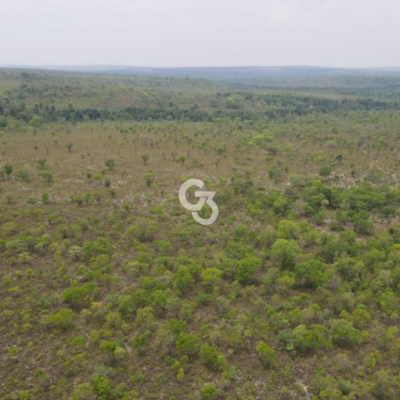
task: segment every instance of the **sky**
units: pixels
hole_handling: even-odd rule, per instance
[[[191,66],[267,66],[304,65],[342,67],[400,67],[400,0],[0,0],[0,65],[118,65],[168,67]]]

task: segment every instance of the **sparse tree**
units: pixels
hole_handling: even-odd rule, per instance
[[[142,154],[142,159],[144,163],[144,165],[147,165],[147,163],[149,159],[149,155],[145,154],[143,156]]]

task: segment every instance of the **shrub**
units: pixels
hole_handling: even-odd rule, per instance
[[[206,344],[202,345],[199,353],[204,363],[210,370],[215,371],[222,371],[226,367],[227,363],[224,354],[220,353],[215,345],[210,346]]]
[[[72,310],[68,309],[61,309],[60,311],[54,314],[50,315],[43,316],[41,321],[43,325],[52,327],[63,330],[67,330],[72,327],[72,322],[74,318],[74,314]]]
[[[73,391],[70,398],[67,400],[95,400],[96,396],[92,386],[90,383],[81,383],[83,384],[78,384]]]
[[[296,265],[295,269],[296,279],[297,283],[302,286],[311,288],[315,288],[323,282],[324,278],[324,267],[323,263],[317,260],[310,260],[312,261],[307,261]]]
[[[105,166],[111,170],[115,167],[115,161],[112,159],[107,159],[105,162]]]
[[[40,174],[41,178],[46,182],[49,183],[53,182],[53,174],[49,171],[42,171]]]
[[[320,169],[319,174],[320,176],[325,177],[331,175],[332,172],[332,168],[328,166],[325,166]]]
[[[236,271],[236,278],[240,283],[244,284],[253,282],[255,273],[261,266],[261,262],[258,258],[253,256],[249,256],[239,261]]]
[[[5,164],[3,167],[3,170],[4,172],[7,176],[9,178],[13,171],[13,167],[9,164]]]
[[[338,345],[342,347],[353,347],[361,343],[362,339],[360,331],[354,327],[352,322],[342,319],[332,321],[331,332],[333,342]]]
[[[39,167],[43,169],[44,168],[46,163],[47,163],[47,160],[45,159],[39,159],[38,161]]]
[[[176,274],[175,285],[179,292],[183,294],[188,292],[194,282],[194,279],[188,267],[184,266],[180,266]]]
[[[152,172],[147,172],[144,176],[145,181],[147,186],[150,187],[152,184],[154,180],[154,176]]]
[[[65,301],[71,305],[76,308],[81,308],[87,303],[89,303],[92,297],[97,290],[96,286],[92,283],[86,283],[81,286],[75,286],[65,289],[61,294]]]
[[[204,286],[209,290],[210,290],[211,292],[215,285],[216,285],[220,282],[223,271],[217,268],[213,267],[214,268],[207,268],[201,273],[201,277],[203,281]]]
[[[320,349],[330,347],[330,342],[326,335],[326,328],[321,325],[312,325],[310,329],[307,329],[305,325],[300,325],[292,330],[293,345],[296,351],[303,354],[308,353],[312,353]]]
[[[198,353],[200,349],[201,343],[201,339],[199,334],[193,334],[182,332],[181,332],[176,343],[176,348],[178,352],[182,355],[192,356]]]
[[[145,154],[146,155],[142,155],[142,159],[144,163],[144,165],[147,165],[147,163],[149,159],[149,155]]]
[[[276,361],[275,358],[275,351],[263,342],[259,341],[257,344],[256,349],[257,355],[260,362],[264,367],[268,368],[273,367]]]
[[[219,395],[219,392],[215,386],[211,384],[206,384],[200,391],[200,396],[201,400],[214,400],[218,399]]]
[[[297,258],[301,251],[296,241],[283,239],[278,239],[273,245],[271,249],[271,256],[272,260],[276,262],[280,268],[284,269],[287,268],[291,268],[294,266],[296,258]]]

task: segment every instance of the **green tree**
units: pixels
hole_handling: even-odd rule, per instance
[[[179,354],[183,355],[192,356],[198,353],[200,349],[201,343],[201,338],[199,334],[193,334],[182,332],[181,332],[176,343],[176,348],[179,353]]]
[[[323,348],[327,348],[331,346],[330,341],[327,336],[326,328],[321,325],[312,325],[309,330],[305,325],[300,325],[293,329],[292,333],[293,341],[293,345],[296,351],[303,354],[307,353],[311,353]]]
[[[255,272],[261,267],[261,260],[253,256],[249,256],[239,261],[236,271],[236,278],[240,283],[244,284],[248,284],[254,281]]]
[[[175,281],[175,285],[179,292],[183,294],[187,293],[190,289],[194,283],[194,279],[191,273],[189,268],[185,266],[180,266],[176,274]]]
[[[276,362],[275,355],[275,351],[262,341],[259,341],[256,346],[256,351],[258,358],[260,362],[265,368],[269,368],[274,366]]]
[[[43,169],[44,168],[46,163],[47,163],[47,160],[45,159],[39,159],[38,161],[39,167]]]
[[[296,265],[295,268],[296,280],[299,285],[310,288],[315,288],[319,286],[324,280],[324,267],[323,263],[317,260],[311,260]]]
[[[210,384],[206,384],[200,391],[200,396],[201,400],[217,400],[219,397],[219,392],[217,388],[214,385]]]
[[[320,176],[325,177],[331,175],[332,171],[331,167],[327,166],[325,166],[321,168],[319,172]]]
[[[199,353],[204,363],[210,370],[215,371],[222,371],[226,367],[227,363],[225,357],[222,353],[218,351],[218,348],[214,345],[210,346],[206,344],[202,345]]]
[[[115,167],[115,161],[112,159],[107,159],[105,162],[105,166],[111,170]]]
[[[152,172],[147,172],[144,176],[145,181],[148,187],[150,187],[152,184],[154,180],[154,176]]]
[[[332,337],[333,342],[338,345],[342,347],[347,347],[351,348],[357,345],[362,341],[362,337],[360,332],[354,327],[352,322],[344,319],[340,319],[336,320],[333,320],[331,326],[331,330],[330,330]]]
[[[142,154],[142,159],[144,163],[144,165],[147,165],[147,163],[149,159],[149,155],[145,154],[143,156]]]
[[[207,289],[207,290],[212,292],[215,285],[216,285],[221,281],[221,277],[223,273],[223,271],[217,268],[213,267],[211,268],[206,268],[203,272],[202,270],[201,276],[204,285]]]
[[[271,249],[271,257],[274,262],[276,262],[279,267],[283,269],[291,268],[293,267],[298,256],[300,255],[301,251],[296,241],[283,239],[278,239],[273,245]]]
[[[74,314],[72,310],[68,309],[61,309],[60,311],[54,314],[50,315],[43,316],[41,321],[43,325],[58,328],[56,329],[66,330],[71,328],[72,327],[72,323],[74,319]]]
[[[7,176],[8,179],[11,175],[13,171],[13,169],[12,165],[8,164],[6,164],[3,166],[3,170]]]

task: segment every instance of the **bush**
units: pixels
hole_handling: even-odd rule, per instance
[[[263,342],[261,341],[257,343],[256,350],[258,357],[258,358],[260,362],[264,367],[269,368],[275,365],[276,360],[275,359],[275,351]]]
[[[305,325],[300,325],[292,330],[293,345],[296,351],[303,354],[312,353],[320,349],[330,347],[330,341],[326,335],[326,328],[321,325],[314,325],[308,330]]]
[[[194,282],[194,279],[188,267],[184,266],[180,266],[177,271],[176,276],[175,285],[179,292],[183,294],[188,292]]]
[[[105,166],[111,170],[113,169],[115,165],[115,161],[112,159],[107,159],[105,162]]]
[[[91,384],[89,383],[81,383],[83,384],[78,384],[73,391],[70,398],[67,400],[95,400],[96,396]]]
[[[330,166],[325,166],[320,169],[319,174],[320,176],[325,177],[331,175],[332,171],[332,168],[328,167]]]
[[[353,347],[361,343],[362,339],[360,331],[354,327],[352,322],[342,319],[332,321],[332,324],[330,332],[331,333],[333,342],[338,345],[342,347]]]
[[[199,353],[204,363],[210,370],[215,371],[221,371],[227,366],[227,362],[223,354],[219,352],[215,345],[211,346],[206,344],[201,346],[200,353]]]
[[[178,352],[182,355],[192,356],[198,353],[200,349],[201,343],[201,338],[199,334],[193,334],[182,332],[181,334],[180,332],[178,339],[176,343],[176,348]]]
[[[219,392],[215,386],[211,384],[206,384],[200,391],[200,396],[201,400],[214,400],[218,399],[219,396]]]
[[[253,256],[249,256],[241,260],[238,264],[236,271],[236,278],[240,283],[244,284],[248,284],[253,282],[255,273],[261,266],[261,262],[258,258]]]
[[[296,279],[297,283],[302,286],[310,288],[315,288],[323,282],[324,278],[324,267],[323,263],[317,260],[310,260],[312,261],[307,261],[296,265],[295,269]]]
[[[75,286],[65,289],[61,294],[65,301],[71,305],[76,308],[81,308],[88,303],[90,303],[92,297],[96,291],[96,286],[91,283],[86,283],[81,286]]]
[[[273,245],[271,249],[271,257],[273,261],[277,263],[280,268],[284,269],[293,267],[296,259],[299,255],[301,251],[296,241],[283,239],[278,239]]]
[[[61,309],[60,311],[54,314],[50,315],[43,316],[41,321],[43,325],[56,328],[62,330],[67,330],[72,327],[72,322],[74,318],[74,314],[72,310],[68,309]]]

